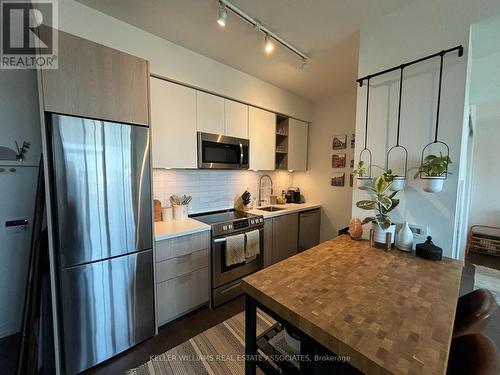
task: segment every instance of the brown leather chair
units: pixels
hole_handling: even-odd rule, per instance
[[[472,334],[458,337],[453,339],[449,356],[447,374],[450,375],[496,375],[500,374],[500,353],[494,342],[487,337],[481,334]]]
[[[477,289],[459,298],[457,306],[455,321],[454,326],[453,338],[468,334],[481,333],[486,326],[493,315],[497,308],[497,305],[494,297],[490,291],[486,289]]]

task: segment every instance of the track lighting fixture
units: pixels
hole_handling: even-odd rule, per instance
[[[219,9],[217,22],[221,27],[225,27],[227,18],[227,11],[230,11],[254,27],[255,31],[265,34],[265,42],[264,46],[266,54],[270,54],[274,49],[274,42],[275,42],[286,48],[293,53],[301,58],[302,62],[299,69],[303,70],[306,68],[309,57],[307,55],[267,28],[258,21],[233,4],[228,0],[218,0],[219,5]]]
[[[219,4],[219,7],[217,23],[220,25],[218,26],[224,27],[226,26],[227,14],[227,10],[225,6],[221,1]]]
[[[264,45],[265,51],[268,55],[271,54],[274,48],[274,45],[271,39],[268,34],[266,34],[265,39],[265,47]]]

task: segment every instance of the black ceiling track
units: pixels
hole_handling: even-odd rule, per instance
[[[458,51],[458,55],[459,57],[463,56],[464,49],[462,45],[460,45],[455,47],[448,49],[417,59],[385,70],[372,74],[363,77],[356,80],[361,88],[363,85],[363,81],[368,80],[375,77],[386,74],[390,72],[405,68],[423,61],[437,57],[443,56],[446,54]]]

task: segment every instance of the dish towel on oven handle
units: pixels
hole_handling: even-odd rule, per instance
[[[226,266],[229,267],[229,266],[245,262],[245,234],[240,234],[238,235],[230,236],[226,237],[226,254],[225,258]]]
[[[245,234],[246,238],[246,258],[250,258],[260,254],[260,231],[258,230],[255,230],[248,232]]]

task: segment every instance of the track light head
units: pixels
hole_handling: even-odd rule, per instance
[[[265,51],[267,54],[271,54],[274,48],[274,45],[271,39],[268,34],[266,34],[265,39],[265,46],[264,44]]]
[[[227,14],[227,10],[224,4],[220,3],[219,7],[217,23],[220,25],[218,26],[224,27],[226,26]]]

